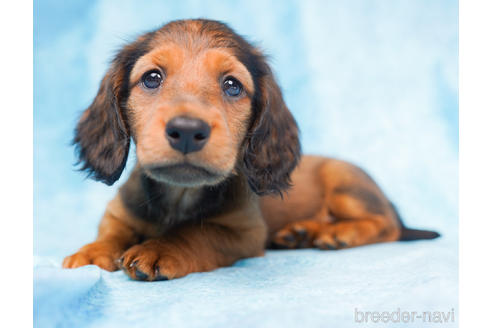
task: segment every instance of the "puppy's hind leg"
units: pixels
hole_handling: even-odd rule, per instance
[[[402,227],[390,202],[372,179],[360,169],[348,163],[334,160],[329,160],[320,168],[319,177],[323,184],[324,198],[323,210],[324,216],[298,221],[288,224],[276,233],[272,239],[272,247],[277,248],[303,248],[316,247],[322,249],[336,249],[353,247],[382,242],[395,241],[399,239]]]
[[[362,215],[349,218],[341,219],[337,219],[333,222],[314,219],[303,220],[287,224],[285,227],[277,232],[271,242],[270,248],[284,249],[315,248],[330,250],[360,246],[375,243],[393,241],[398,240],[399,234],[399,227],[393,223],[391,218],[383,215],[377,215],[366,213]],[[347,216],[351,215],[350,208],[342,213]]]

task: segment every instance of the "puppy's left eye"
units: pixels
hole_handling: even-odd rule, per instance
[[[146,72],[142,77],[142,82],[145,87],[151,89],[155,89],[159,87],[162,82],[162,76],[160,72],[156,70],[151,70],[153,71]]]
[[[225,94],[231,97],[235,97],[239,96],[242,92],[243,88],[242,84],[236,79],[233,77],[229,76],[224,80],[222,88],[225,93]]]

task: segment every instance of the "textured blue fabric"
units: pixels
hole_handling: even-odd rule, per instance
[[[456,326],[458,314],[458,245],[458,105],[457,101],[458,19],[457,1],[375,1],[206,1],[52,1],[34,2],[34,179],[34,319],[36,327],[134,326],[205,327],[300,327],[354,327],[354,311],[454,311]],[[244,260],[231,267],[208,273],[193,274],[182,279],[153,283],[132,282],[120,272],[108,273],[91,266],[73,270],[61,270],[61,259],[95,238],[97,226],[104,208],[128,173],[113,188],[86,179],[71,166],[75,161],[70,141],[78,116],[91,102],[107,66],[116,49],[139,34],[172,19],[202,17],[222,20],[257,44],[268,53],[287,102],[301,127],[303,151],[351,160],[365,168],[398,206],[406,223],[411,226],[434,228],[444,236],[436,241],[382,244],[335,252],[311,250],[268,252],[265,257]],[[129,167],[136,160],[132,152]]]

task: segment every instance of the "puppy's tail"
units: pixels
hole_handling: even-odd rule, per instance
[[[404,241],[425,240],[434,239],[442,236],[437,232],[429,230],[423,230],[408,228],[405,226],[398,211],[395,206],[391,203],[392,208],[401,226],[401,233],[399,241]]]
[[[437,232],[428,230],[424,230],[410,229],[403,226],[402,229],[399,241],[410,241],[417,240],[434,239],[440,237],[440,234]]]

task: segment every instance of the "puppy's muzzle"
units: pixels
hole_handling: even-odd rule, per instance
[[[207,142],[210,136],[211,127],[207,123],[199,119],[182,116],[178,116],[169,121],[166,126],[166,136],[172,148],[186,155],[189,153],[201,150]]]

